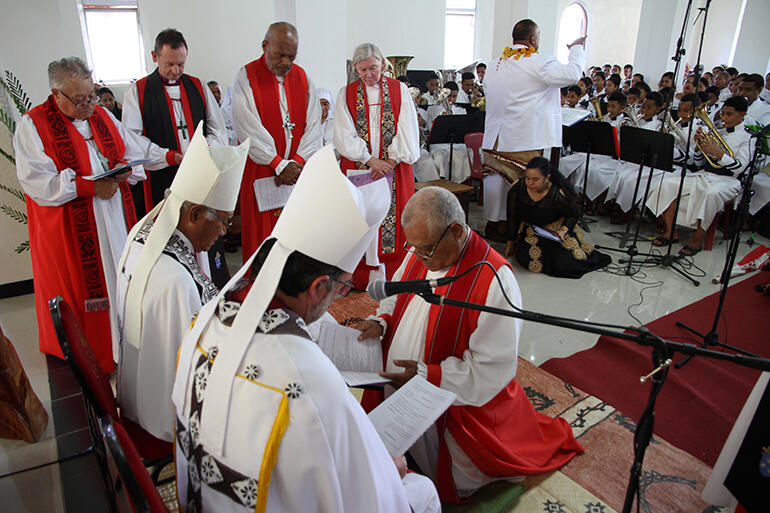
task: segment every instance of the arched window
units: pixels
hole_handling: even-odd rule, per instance
[[[557,48],[557,57],[560,62],[567,63],[569,52],[566,45],[578,38],[586,35],[587,21],[587,15],[585,10],[581,4],[575,2],[568,5],[565,9],[561,18]]]

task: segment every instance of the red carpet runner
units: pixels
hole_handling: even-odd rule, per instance
[[[739,412],[759,375],[759,371],[719,360],[696,356],[681,369],[672,368],[658,398],[656,406],[655,434],[713,466]],[[594,347],[565,358],[552,359],[542,365],[542,369],[601,399],[638,420],[647,402],[650,386],[639,384],[639,377],[652,370],[650,347],[643,347],[631,342],[602,336]],[[758,272],[753,276],[728,288],[718,332],[720,341],[765,357],[770,357],[770,299],[754,290],[756,284],[770,282],[770,272]],[[695,342],[694,335],[675,325],[678,320],[704,334],[711,329],[718,300],[718,292],[701,300],[654,321],[647,325],[651,332],[672,341]],[[677,355],[674,360],[679,361],[683,356]]]

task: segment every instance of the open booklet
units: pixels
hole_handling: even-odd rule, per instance
[[[318,345],[324,353],[335,365],[349,386],[359,386],[385,383],[391,381],[377,374],[383,371],[382,349],[380,340],[375,338],[359,341],[358,336],[362,333],[358,330],[327,321],[320,323],[318,337]]]
[[[82,178],[86,180],[93,181],[109,177],[129,171],[136,166],[151,162],[151,159],[137,159],[124,163],[118,163],[114,168],[95,175],[83,176]]]
[[[531,225],[536,235],[549,239],[560,244],[563,242],[556,232],[534,225]]]
[[[452,404],[457,397],[454,393],[437,387],[418,375],[412,378],[367,415],[383,441],[390,455],[396,457],[404,454],[417,440]]]
[[[285,206],[294,188],[294,185],[276,185],[275,181],[275,177],[267,177],[255,180],[253,185],[258,208],[260,212],[281,208]]]

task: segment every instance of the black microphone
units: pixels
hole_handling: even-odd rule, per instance
[[[367,292],[370,297],[376,301],[380,301],[389,296],[405,293],[416,293],[429,292],[435,287],[448,284],[456,280],[459,276],[449,276],[430,280],[426,279],[420,280],[394,281],[376,280],[370,283],[367,288]]]

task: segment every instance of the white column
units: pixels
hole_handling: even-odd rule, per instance
[[[666,71],[673,71],[675,64],[671,59],[675,50],[682,26],[688,0],[644,0],[642,5],[634,61],[634,71],[643,74],[648,85],[655,91],[661,75]],[[681,78],[684,66],[683,62],[679,78]],[[695,19],[692,13],[690,20]]]
[[[770,55],[770,46],[768,46],[768,37],[767,26],[770,19],[770,2],[766,0],[747,0],[738,38],[732,65],[742,72],[765,74],[768,67],[768,59]]]

